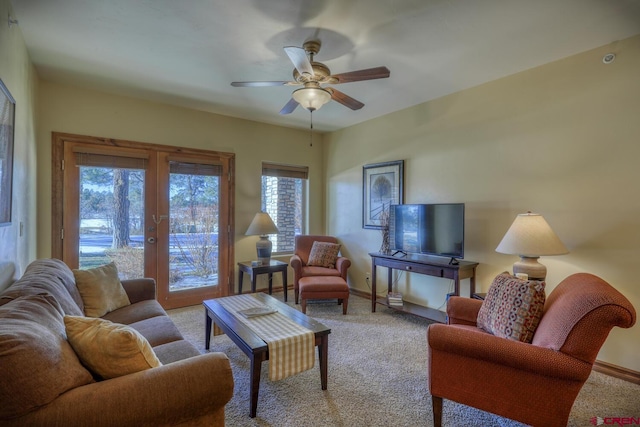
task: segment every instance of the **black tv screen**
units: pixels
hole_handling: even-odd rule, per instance
[[[461,203],[448,203],[446,204],[416,204],[392,205],[390,211],[390,248],[396,252],[416,253],[455,258],[464,258],[464,221],[465,205]]]

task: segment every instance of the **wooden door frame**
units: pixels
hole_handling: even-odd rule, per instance
[[[64,188],[64,147],[66,142],[72,142],[95,145],[105,147],[142,149],[180,154],[195,155],[217,156],[227,166],[223,169],[228,182],[225,201],[228,205],[227,217],[220,217],[220,228],[227,227],[227,232],[218,234],[220,265],[226,267],[226,284],[224,277],[220,276],[219,281],[222,296],[233,294],[233,285],[235,281],[234,251],[235,235],[234,231],[235,205],[235,154],[223,152],[139,142],[126,140],[79,135],[56,132],[52,132],[52,183],[51,240],[51,257],[63,260],[63,242]],[[144,216],[151,216],[151,211]],[[220,179],[226,179],[223,175]]]
[[[167,177],[167,182],[158,183],[160,193],[169,193],[170,161],[200,164],[212,164],[219,165],[222,169],[219,178],[219,206],[224,205],[229,198],[227,193],[231,190],[229,185],[222,185],[231,175],[230,168],[228,162],[221,161],[220,157],[211,153],[205,158],[202,153],[187,153],[181,150],[179,154],[165,150],[157,151],[158,177]],[[205,294],[206,289],[198,288],[182,290],[177,292],[159,286],[157,297],[161,304],[166,308],[184,307],[194,300]],[[230,229],[231,225],[226,218],[219,216],[218,233],[218,265],[234,265],[227,258],[227,251],[220,251],[221,247],[229,246],[229,233],[225,233],[224,229]],[[227,296],[234,281],[233,273],[231,276],[227,275],[227,282],[225,283],[225,277],[218,275],[218,296]],[[170,201],[166,199],[166,207],[161,201],[157,203],[160,215],[170,214]],[[168,242],[163,239],[157,239],[157,248],[158,252],[168,251]],[[169,237],[169,223],[165,221],[157,225],[158,234],[162,228],[166,236]]]

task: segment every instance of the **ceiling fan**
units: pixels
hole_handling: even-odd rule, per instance
[[[295,86],[304,86],[294,91],[290,100],[281,110],[280,114],[291,114],[298,105],[312,112],[331,100],[335,101],[353,110],[357,110],[363,107],[363,103],[331,87],[323,88],[322,84],[337,84],[376,79],[386,78],[390,77],[390,71],[385,67],[378,67],[332,75],[329,68],[320,62],[314,62],[314,57],[320,50],[320,41],[306,41],[302,47],[287,46],[283,48],[295,67],[293,71],[293,81],[258,81],[232,82],[231,85],[235,87]]]

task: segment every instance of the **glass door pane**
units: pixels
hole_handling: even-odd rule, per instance
[[[145,276],[144,263],[144,199],[145,171],[140,169],[131,169],[108,167],[80,166],[79,193],[79,209],[80,219],[78,263],[79,268],[91,268],[115,261],[121,279],[141,278]]]
[[[169,191],[169,293],[219,285],[219,258],[218,243],[219,221],[219,193],[220,179],[217,166],[200,165],[170,162]]]

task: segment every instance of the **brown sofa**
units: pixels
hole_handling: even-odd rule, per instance
[[[51,426],[140,426],[193,425],[224,426],[224,407],[232,396],[234,384],[229,359],[222,353],[202,353],[184,338],[155,298],[155,282],[151,279],[122,280],[122,284],[132,304],[106,314],[103,318],[114,322],[128,325],[142,334],[149,342],[162,366],[106,380],[98,380],[82,365],[66,338],[63,315],[83,316],[83,303],[75,283],[73,272],[61,261],[54,259],[41,259],[30,264],[22,277],[0,295],[0,422],[2,426],[46,425]]]

